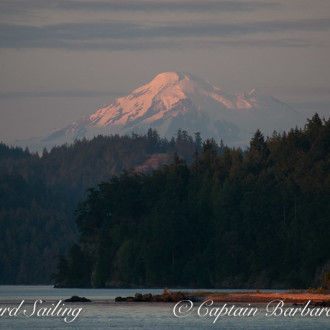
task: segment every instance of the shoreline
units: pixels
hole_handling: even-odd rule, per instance
[[[248,292],[222,293],[216,293],[206,296],[202,301],[208,300],[212,300],[215,302],[222,302],[257,303],[261,303],[268,302],[272,300],[282,300],[287,303],[300,304],[305,303],[310,300],[313,303],[330,302],[330,294],[311,293],[305,292],[292,293],[286,292],[277,292],[258,292],[254,293]]]
[[[127,303],[135,302],[139,303],[140,302],[177,302],[181,301],[204,302],[209,300],[218,303],[266,303],[275,300],[282,300],[290,304],[304,304],[308,302],[312,304],[320,304],[330,307],[330,293],[292,292],[263,292],[259,291],[255,292],[244,291],[238,292],[226,292],[192,291],[188,292],[180,291],[170,291],[165,288],[163,293],[159,295],[144,294],[136,293],[135,296],[125,297],[116,297],[114,302],[129,302]]]

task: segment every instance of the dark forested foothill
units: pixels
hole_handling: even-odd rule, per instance
[[[78,140],[74,144],[55,147],[49,151],[45,149],[41,154],[33,154],[18,147],[12,148],[0,142],[0,284],[33,284],[50,283],[50,276],[56,269],[56,262],[55,257],[60,254],[64,254],[77,238],[77,233],[74,221],[74,211],[78,202],[86,198],[86,189],[108,179],[113,175],[119,175],[122,170],[134,168],[138,171],[147,172],[154,168],[160,167],[172,159],[175,152],[191,163],[196,150],[201,150],[201,141],[198,133],[193,139],[184,131],[179,130],[176,137],[169,141],[160,137],[155,130],[149,129],[146,135],[118,136],[98,136],[91,140]]]
[[[330,120],[323,120],[316,114],[307,123],[303,129],[293,129],[289,132],[281,134],[274,133],[272,137],[265,139],[260,130],[255,133],[246,152],[233,148],[222,148],[220,153],[218,144],[209,140],[203,143],[202,150],[195,148],[194,161],[188,164],[182,155],[174,154],[172,163],[147,173],[127,170],[90,190],[85,201],[79,204],[76,213],[76,223],[79,234],[79,241],[74,243],[66,255],[59,258],[57,272],[54,277],[56,286],[102,287],[131,286],[219,287],[255,287],[264,288],[297,287],[303,288],[311,285],[321,271],[330,271],[324,266],[330,264]]]

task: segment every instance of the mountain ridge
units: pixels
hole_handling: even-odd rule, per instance
[[[127,95],[115,99],[110,103],[91,114],[77,120],[63,128],[54,131],[46,137],[39,139],[33,139],[29,141],[30,146],[34,144],[49,147],[73,141],[82,137],[91,138],[100,134],[117,134],[122,135],[134,133],[145,133],[148,128],[156,129],[160,135],[170,138],[180,129],[186,130],[190,133],[200,132],[203,138],[213,138],[218,141],[223,140],[227,145],[246,147],[252,135],[259,128],[268,136],[275,130],[280,132],[302,124],[304,120],[292,107],[270,96],[266,95],[255,89],[247,93],[237,93],[233,95],[225,92],[220,88],[198,77],[187,73],[177,72],[163,72],[154,77],[150,82],[137,88]]]

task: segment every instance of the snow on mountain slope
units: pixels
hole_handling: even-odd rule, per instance
[[[249,140],[258,127],[265,134],[271,134],[275,130],[280,131],[287,130],[298,125],[302,125],[304,121],[296,111],[289,106],[269,96],[264,95],[258,91],[253,90],[249,93],[241,93],[230,95],[219,88],[202,79],[186,73],[166,72],[158,75],[149,83],[136,89],[128,95],[117,99],[108,105],[60,130],[55,131],[47,137],[39,140],[32,141],[28,144],[36,143],[48,147],[72,141],[77,138],[85,137],[90,138],[99,134],[116,134],[145,133],[149,127],[156,128],[161,136],[172,137],[179,128],[186,130],[191,134],[198,131],[204,139],[212,137],[218,141],[222,138],[226,144],[240,146],[248,145]]]

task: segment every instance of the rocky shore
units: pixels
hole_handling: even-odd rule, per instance
[[[159,295],[153,295],[150,293],[144,294],[136,293],[134,297],[116,297],[115,300],[117,302],[178,302],[182,300],[190,299],[192,297],[188,294],[183,292],[165,292]]]

